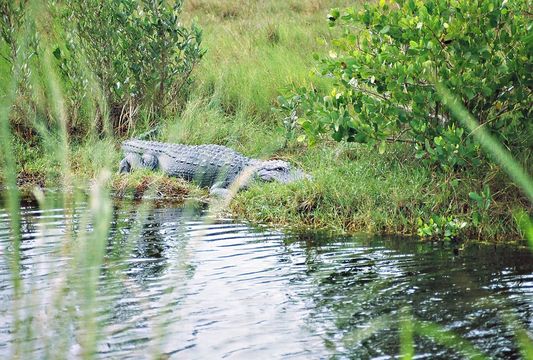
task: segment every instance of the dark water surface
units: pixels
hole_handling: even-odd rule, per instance
[[[434,322],[462,336],[491,358],[506,359],[520,358],[511,329],[502,314],[512,313],[526,330],[533,331],[533,258],[527,250],[512,246],[470,245],[457,249],[450,245],[423,243],[411,239],[372,237],[332,237],[315,234],[291,234],[232,221],[207,219],[201,210],[185,211],[178,206],[149,210],[146,222],[138,232],[133,229],[138,208],[120,209],[116,207],[95,303],[99,321],[98,358],[126,359],[149,358],[159,350],[175,359],[213,359],[224,358],[247,359],[320,359],[324,358],[383,359],[395,358],[399,353],[398,314],[407,307],[416,319]],[[75,319],[80,310],[75,295],[68,293],[59,304],[53,290],[62,281],[69,258],[61,255],[68,233],[66,219],[75,219],[87,210],[87,205],[82,205],[69,215],[61,208],[41,210],[29,203],[22,210],[22,236],[21,269],[24,295],[21,308],[32,316],[37,331],[25,341],[31,358],[79,356],[79,330],[75,321],[60,319]],[[9,357],[13,348],[13,287],[7,255],[10,251],[7,213],[0,209],[0,358]],[[416,359],[461,359],[462,355],[425,337],[415,336]],[[383,329],[368,337],[363,334],[383,316],[387,316]],[[57,348],[46,348],[46,336],[60,339]],[[63,308],[51,321],[49,308]]]

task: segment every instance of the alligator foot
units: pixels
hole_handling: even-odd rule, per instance
[[[157,165],[157,159],[152,155],[145,155],[141,156],[135,153],[127,153],[125,157],[121,161],[119,165],[119,173],[128,173],[136,169],[147,167],[153,170]]]
[[[223,199],[227,199],[231,194],[231,191],[227,189],[218,187],[211,187],[210,190],[210,196],[217,198]]]

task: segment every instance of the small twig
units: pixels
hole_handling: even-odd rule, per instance
[[[506,107],[499,112],[490,119],[489,119],[475,128],[469,135],[470,136],[479,129],[488,124],[496,120],[502,115],[507,112],[510,111],[509,107]]]
[[[387,96],[382,95],[361,87],[352,85],[354,89],[368,94],[372,96],[386,101],[390,101],[390,98],[385,97]]]
[[[392,143],[395,142],[406,143],[410,144],[414,144],[418,143],[417,141],[408,139],[390,138],[385,138],[385,140]]]

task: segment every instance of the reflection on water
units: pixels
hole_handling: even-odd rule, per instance
[[[98,320],[102,327],[98,349],[100,358],[142,358],[161,350],[172,358],[198,359],[215,358],[339,358],[391,358],[399,353],[398,325],[393,321],[383,330],[363,341],[348,341],[380,315],[398,315],[402,308],[409,306],[416,318],[435,322],[471,341],[478,348],[495,358],[508,359],[519,358],[513,335],[501,315],[504,310],[513,310],[526,330],[533,331],[533,257],[525,249],[490,245],[470,245],[460,251],[448,245],[422,243],[408,239],[372,237],[330,237],[317,234],[289,234],[225,220],[207,221],[201,210],[191,211],[179,207],[153,209],[147,215],[147,220],[139,230],[135,228],[138,207],[125,210],[116,208],[97,294]],[[23,304],[34,313],[46,312],[48,307],[57,305],[52,289],[68,259],[62,258],[60,248],[70,223],[77,225],[76,217],[87,210],[82,206],[67,216],[62,209],[39,210],[31,204],[22,209],[22,241],[21,266],[27,298],[34,299]],[[3,254],[0,261],[0,357],[9,356],[12,345],[11,330],[13,326],[11,315],[13,292],[8,262]],[[422,337],[416,339],[415,350],[418,358],[460,359],[459,354]],[[67,354],[76,355],[78,339],[73,335],[76,324],[59,321],[47,331],[62,333]],[[4,254],[9,251],[8,216],[0,211],[0,248]],[[26,340],[34,343],[35,358],[46,353],[40,338]],[[63,305],[67,314],[76,313],[76,304],[69,304],[68,297]]]

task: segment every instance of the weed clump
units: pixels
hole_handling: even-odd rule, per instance
[[[154,173],[147,170],[141,170],[128,174],[118,174],[113,177],[111,182],[111,186],[115,197],[137,200],[145,199],[160,200],[182,202],[189,198],[202,198],[206,196],[206,192],[196,186],[181,179],[169,177],[161,173]]]

